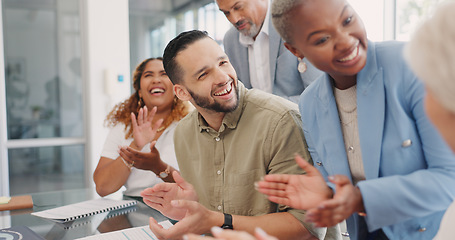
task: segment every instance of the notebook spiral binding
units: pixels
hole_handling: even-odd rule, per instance
[[[133,212],[134,212],[138,209],[137,208],[133,206],[130,206],[125,208],[119,209],[117,209],[117,211],[112,212],[107,215],[107,216],[103,218],[103,221],[107,219],[113,218],[118,216],[127,214]],[[64,229],[71,229],[83,226],[88,224],[92,222],[92,219],[88,219],[87,221],[76,222],[78,221],[62,223]],[[96,214],[102,213],[101,211],[97,211],[98,213]]]
[[[138,202],[131,202],[131,203],[120,205],[113,207],[106,208],[92,212],[80,215],[79,215],[65,219],[64,223],[65,222],[68,222],[94,215],[105,212],[111,211],[113,210],[126,208],[132,206],[136,204]]]
[[[114,200],[106,199],[100,198],[102,199],[95,199],[68,205],[38,212],[34,212],[30,214],[41,217],[55,221],[59,223],[65,223],[97,214],[114,210],[126,208],[133,206],[137,204],[137,200]]]
[[[115,217],[126,214],[133,212],[134,212],[138,209],[136,207],[130,206],[129,207],[112,212],[107,215],[104,219],[107,219]]]

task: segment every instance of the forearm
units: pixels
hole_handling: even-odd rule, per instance
[[[259,227],[265,230],[269,234],[283,240],[296,240],[294,239],[303,240],[317,240],[301,223],[300,221],[291,214],[286,212],[281,212],[279,213],[273,213],[260,216],[248,216],[232,215],[232,219],[233,229],[237,231],[244,231],[254,235],[255,228]],[[221,227],[224,223],[224,214],[217,211],[212,211],[208,210],[203,218],[205,221],[199,223],[197,230],[191,232],[193,233],[200,234],[205,234],[210,233],[211,227],[216,226]]]
[[[114,160],[103,157],[101,157],[97,167],[94,172],[93,178],[96,185],[96,189],[97,193],[101,196],[105,196],[117,191],[122,187],[127,180],[130,174],[130,170],[123,161],[120,157]]]
[[[233,215],[233,224],[234,230],[245,231],[251,234],[254,234],[255,228],[260,227],[265,230],[268,234],[276,237],[280,239],[299,239],[304,240],[309,239],[313,240],[317,238],[312,235],[292,214],[285,212],[278,213],[273,213],[260,216],[243,216]]]

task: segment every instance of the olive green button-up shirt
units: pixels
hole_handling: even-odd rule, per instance
[[[192,184],[195,188],[199,197],[199,202],[209,209],[231,214],[247,216],[254,216],[281,211],[289,212],[302,222],[306,228],[316,236],[325,235],[325,228],[317,229],[308,224],[303,222],[304,211],[281,206],[269,201],[266,197],[254,189],[254,183],[267,174],[303,174],[303,170],[297,165],[294,159],[295,152],[299,154],[309,161],[311,160],[304,137],[301,125],[301,120],[297,105],[280,97],[257,90],[247,90],[239,81],[239,105],[237,109],[225,115],[220,130],[216,131],[210,127],[199,113],[195,110],[180,121],[174,135],[175,151],[181,173],[185,180]]]

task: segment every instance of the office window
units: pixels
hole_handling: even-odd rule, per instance
[[[8,139],[48,138],[57,137],[81,137],[83,133],[82,108],[82,82],[80,76],[80,49],[79,18],[78,13],[72,14],[58,14],[57,9],[59,6],[63,12],[68,5],[50,5],[32,9],[24,4],[15,4],[15,1],[3,1],[3,12],[5,55],[5,71]],[[72,6],[78,7],[77,2]]]
[[[194,28],[195,19],[196,21],[197,19],[197,14],[196,16],[193,14],[194,10],[192,10],[185,12],[183,15],[183,24],[182,22],[183,27],[182,31],[186,31],[195,29]]]
[[[437,5],[448,0],[371,0],[367,1],[361,0],[347,0],[357,12],[364,22],[367,32],[368,38],[374,41],[391,40],[408,41],[411,35],[419,24],[431,15],[434,11]]]
[[[153,13],[153,11],[160,11],[153,6],[149,6],[148,14],[143,11],[138,11],[142,3],[138,1],[130,1],[130,51],[131,71],[134,71],[135,67],[143,60],[150,57],[162,56],[165,47],[169,41],[182,32],[195,29],[203,30],[207,31],[210,36],[221,45],[225,32],[229,29],[230,24],[225,17],[219,10],[216,4],[210,0],[201,0],[197,1],[192,1],[191,6],[185,10],[181,10],[174,12],[168,10],[168,14],[164,14],[165,9],[159,12]]]
[[[229,22],[221,11],[219,11],[218,7],[215,3],[211,3],[204,6],[199,9],[199,24],[198,29],[207,31],[210,36],[221,45],[224,37],[224,34],[228,31],[231,26],[230,22]]]
[[[384,0],[367,0],[369,1],[361,0],[348,0],[348,1],[361,18],[365,26],[367,32],[367,36],[369,40],[376,41],[380,41],[384,40]]]
[[[164,26],[162,26],[158,28],[151,31],[151,56],[155,57],[162,56],[163,52],[163,49],[166,47],[164,39],[165,34],[165,30]],[[134,71],[133,67],[131,70]]]
[[[215,3],[210,3],[197,9],[193,9],[177,15],[168,17],[165,21],[163,25],[151,31],[151,45],[154,50],[160,49],[159,52],[163,53],[165,47],[169,41],[182,32],[195,29],[207,31],[210,37],[211,37],[221,45],[225,32],[230,28],[230,24],[223,14],[219,10]]]
[[[396,39],[403,41],[408,41],[416,28],[426,19],[431,16],[438,4],[439,4],[447,0],[397,0],[396,8],[397,6],[396,27]]]
[[[34,0],[2,0],[2,10],[5,78],[4,85],[6,102],[1,102],[1,109],[6,109],[6,132],[1,131],[2,138],[7,139],[6,144],[1,146],[2,158],[2,165],[9,167],[1,169],[2,179],[2,193],[22,194],[84,187],[85,182],[84,161],[85,148],[82,91],[81,64],[81,45],[79,1],[71,0],[40,1]]]

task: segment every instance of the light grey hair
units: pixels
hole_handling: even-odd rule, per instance
[[[291,16],[290,12],[298,6],[304,3],[304,0],[273,0],[272,3],[271,10],[272,22],[275,28],[285,42],[292,43],[292,36],[291,29],[292,23],[290,22]]]
[[[455,69],[454,65],[455,61],[455,29],[454,25],[455,21],[455,1],[448,1],[439,6],[433,16],[422,24],[416,31],[407,45],[404,50],[404,55],[411,68],[416,74],[434,94],[434,97],[448,110],[455,113]]]

